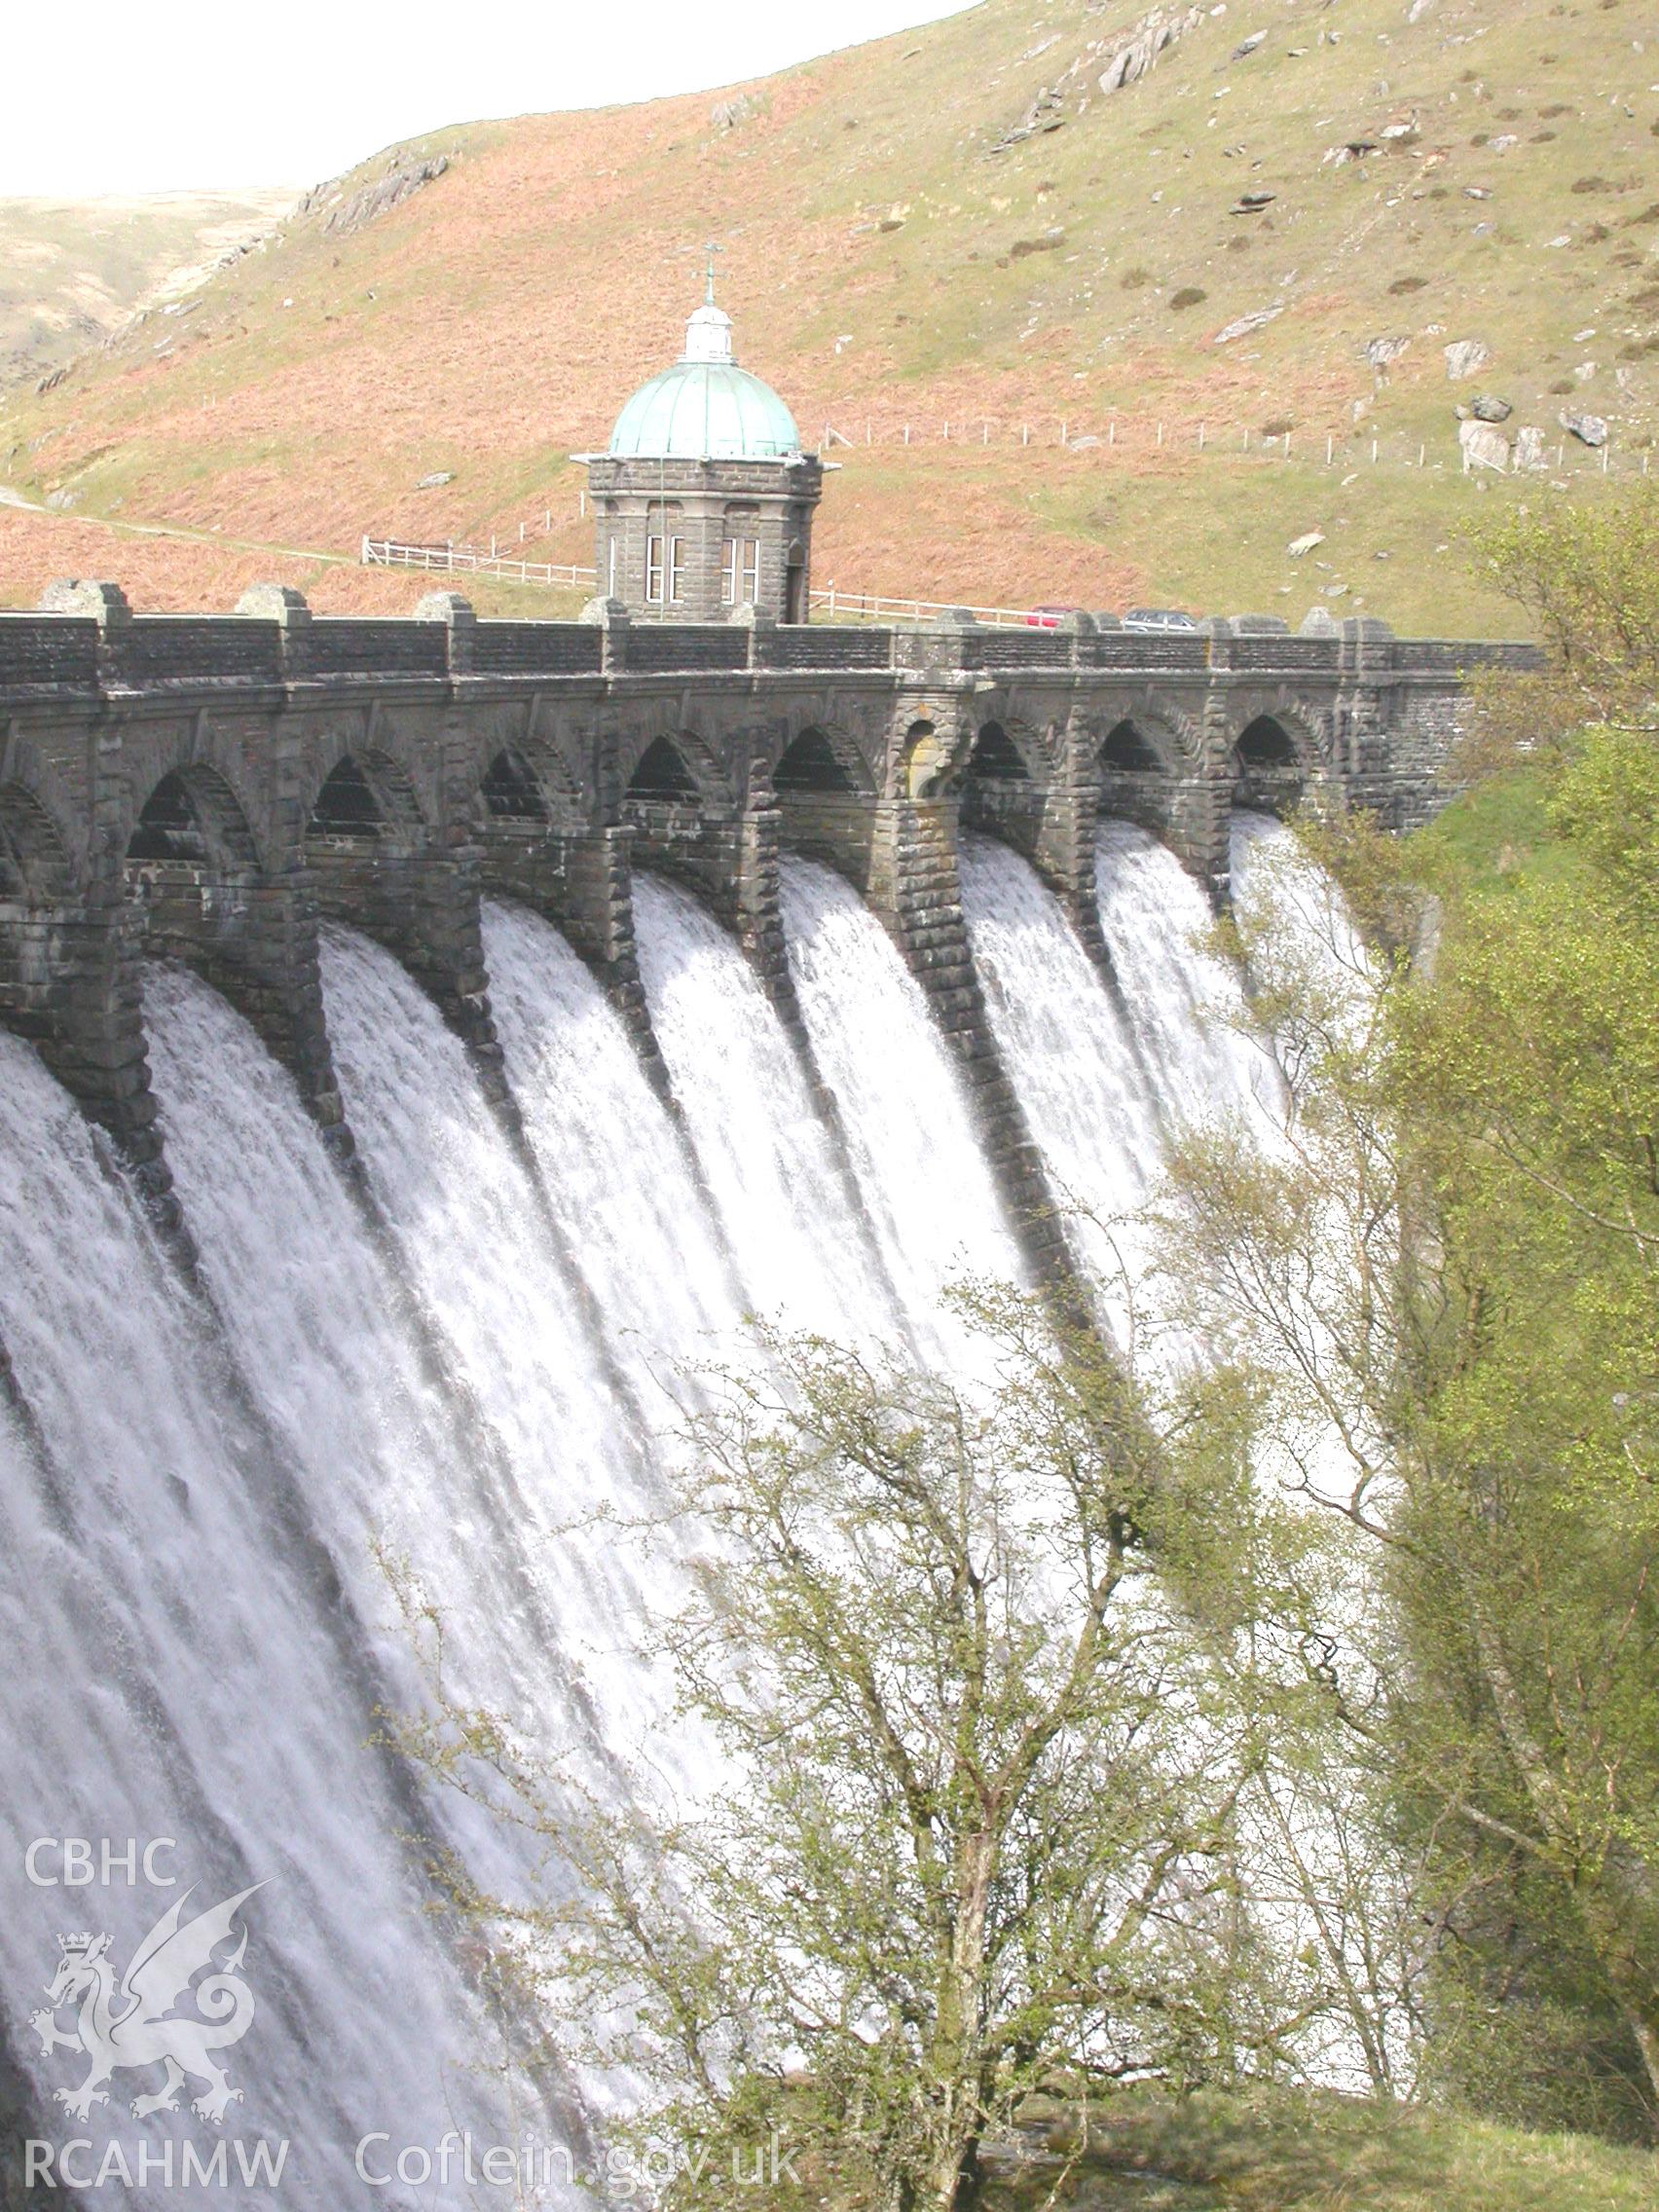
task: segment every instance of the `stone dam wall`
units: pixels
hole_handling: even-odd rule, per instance
[[[506,1110],[479,934],[482,895],[522,900],[561,928],[609,991],[658,1087],[664,1084],[634,953],[633,870],[657,868],[691,886],[738,935],[815,1082],[778,918],[778,855],[792,849],[825,859],[851,879],[895,937],[959,1058],[985,1142],[1040,1274],[1064,1273],[1064,1255],[1035,1154],[990,1034],[964,927],[956,865],[960,825],[1003,838],[1030,859],[1104,963],[1094,902],[1094,830],[1102,814],[1128,817],[1161,837],[1218,900],[1225,896],[1230,815],[1236,804],[1284,812],[1310,793],[1407,829],[1434,811],[1476,667],[1532,665],[1530,647],[1396,639],[1374,620],[1319,621],[1298,634],[1250,616],[1155,636],[1070,615],[1051,629],[993,630],[957,615],[923,628],[632,624],[616,603],[596,603],[582,623],[479,620],[461,598],[435,594],[408,619],[318,618],[284,586],[249,592],[234,615],[142,616],[108,583],[54,586],[41,612],[0,616],[0,1020],[25,1037],[135,1167],[164,1224],[177,1228],[149,1083],[137,980],[146,952],[185,958],[227,994],[294,1077],[311,1111],[349,1162],[351,1149],[330,1055],[316,959],[319,920],[347,920],[391,948],[431,994]]]

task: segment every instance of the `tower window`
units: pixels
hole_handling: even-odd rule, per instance
[[[677,535],[665,536],[653,535],[647,537],[645,599],[651,604],[681,604],[683,598],[682,539]]]
[[[608,538],[608,595],[612,598],[616,597],[617,589],[619,559],[619,542],[614,535]]]
[[[759,576],[759,540],[752,537],[728,537],[722,543],[722,605],[733,606],[743,602],[756,603],[758,598]]]

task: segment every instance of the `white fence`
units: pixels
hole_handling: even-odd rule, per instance
[[[596,571],[579,565],[527,561],[498,554],[493,544],[489,551],[463,544],[403,543],[387,539],[375,540],[364,535],[360,547],[360,565],[401,567],[436,573],[480,572],[541,586],[594,589],[598,583]]]
[[[453,543],[407,543],[362,536],[360,548],[360,565],[407,568],[430,573],[480,573],[545,587],[596,590],[597,571],[580,565],[524,561],[497,550]],[[1034,618],[1032,609],[980,607],[960,608],[959,603],[939,603],[848,590],[833,583],[810,593],[811,608],[827,614],[830,621],[919,622],[959,610],[989,626],[1029,627]]]

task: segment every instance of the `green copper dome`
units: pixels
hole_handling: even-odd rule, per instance
[[[730,319],[709,301],[688,319],[685,356],[639,389],[621,411],[609,439],[608,454],[619,457],[709,459],[784,459],[801,451],[798,429],[786,404],[760,379],[737,366],[731,357]]]

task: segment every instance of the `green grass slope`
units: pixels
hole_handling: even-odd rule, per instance
[[[1039,2212],[1065,2173],[1052,2212],[1651,2212],[1659,2203],[1659,2164],[1650,2152],[1616,2148],[1584,2136],[1535,2134],[1450,2114],[1381,2105],[1332,2096],[1198,2094],[1183,2100],[1132,2093],[1108,2099],[1090,2132],[1090,2152],[1065,2174],[1071,2146],[1060,2127],[1046,2157],[998,2184],[989,2212]]]
[[[838,430],[816,564],[821,582],[983,602],[1163,600],[1299,614],[1313,598],[1451,633],[1509,626],[1457,559],[1459,524],[1500,501],[1596,498],[1642,469],[1659,395],[1659,43],[1639,0],[1279,0],[1156,11],[1183,33],[1135,83],[1100,88],[1149,18],[1135,0],[991,0],[958,17],[746,87],[738,116],[706,94],[625,109],[463,127],[378,158],[206,289],[184,328],[138,331],[0,415],[0,477],[92,515],[122,512],[271,542],[349,549],[361,532],[502,538],[556,559],[588,557],[571,456],[601,440],[627,392],[677,350],[706,236],[722,240],[721,295],[736,318],[741,357],[785,391],[810,442]],[[1544,476],[1463,476],[1454,405],[1495,395],[1550,441]],[[448,168],[371,220],[341,223],[352,197],[441,154]],[[1605,419],[1609,474],[1560,426],[1563,410]],[[1450,380],[1444,348],[1467,340],[1488,350],[1477,376]],[[339,603],[390,587],[387,578],[340,577]]]

